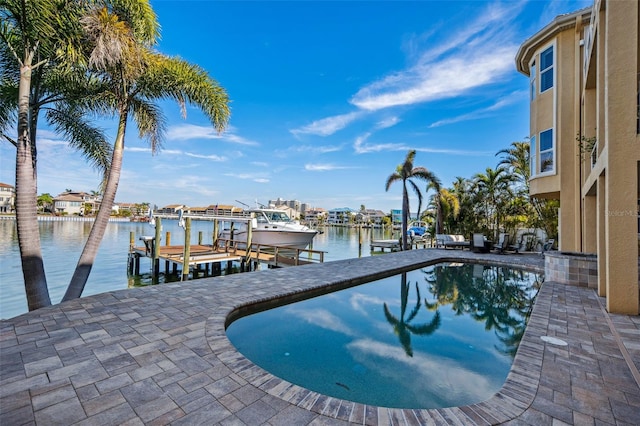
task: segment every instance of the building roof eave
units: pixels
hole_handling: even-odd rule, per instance
[[[581,16],[584,22],[590,22],[592,7],[587,7],[571,13],[560,15],[531,37],[526,40],[520,47],[515,57],[516,69],[521,73],[527,76],[530,75],[529,65],[534,54],[540,45],[547,43],[551,39],[563,31],[570,28],[575,27],[576,18]]]

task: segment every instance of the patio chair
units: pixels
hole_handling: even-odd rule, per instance
[[[503,254],[505,251],[509,246],[509,242],[510,238],[508,233],[500,233],[498,243],[496,243],[493,247],[498,253]]]
[[[487,253],[489,252],[489,248],[486,241],[484,234],[478,233],[474,233],[472,236],[470,247],[473,252]]]
[[[551,250],[554,244],[555,240],[554,239],[550,239],[546,241],[542,246],[541,256],[544,256],[544,253],[547,251]]]

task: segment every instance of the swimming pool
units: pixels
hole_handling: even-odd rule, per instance
[[[475,264],[448,263],[435,265],[407,272],[380,280],[249,315],[236,320],[227,327],[227,336],[240,352],[254,363],[284,380],[326,395],[370,405],[401,408],[435,408],[464,405],[485,400],[500,389],[509,371],[539,284],[539,278],[536,274],[506,267]]]

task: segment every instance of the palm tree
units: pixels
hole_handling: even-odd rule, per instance
[[[524,141],[522,142],[512,142],[511,147],[499,151],[495,154],[504,156],[498,164],[498,167],[503,165],[508,167],[518,181],[522,183],[527,193],[529,192],[530,164],[530,146],[529,142]]]
[[[494,229],[494,238],[496,238],[499,232],[501,218],[504,214],[504,208],[509,200],[512,193],[510,185],[513,181],[513,177],[507,171],[504,167],[499,167],[495,169],[487,168],[485,173],[478,173],[473,177],[478,190],[478,194],[481,199],[488,227]]]
[[[388,322],[393,325],[395,334],[398,335],[400,341],[407,355],[413,357],[413,351],[411,345],[411,334],[420,335],[429,335],[436,331],[440,324],[440,315],[437,311],[430,322],[420,325],[413,325],[409,324],[417,315],[421,306],[421,299],[417,281],[416,288],[417,295],[416,300],[416,304],[407,318],[405,318],[410,285],[407,281],[407,272],[401,274],[401,308],[400,317],[395,317],[390,311],[386,303],[384,303],[384,310],[385,316]]]
[[[185,104],[189,103],[198,106],[219,132],[226,127],[229,116],[228,97],[224,89],[202,69],[181,59],[164,55],[151,50],[159,39],[159,26],[148,0],[131,1],[137,6],[119,15],[120,9],[103,7],[94,9],[82,19],[83,28],[92,48],[88,64],[99,76],[103,83],[104,91],[94,101],[100,101],[118,116],[118,126],[112,154],[111,165],[105,180],[102,202],[86,243],[62,301],[80,297],[92,268],[100,242],[106,229],[111,209],[114,201],[121,172],[127,123],[130,117],[135,121],[140,135],[148,140],[154,153],[160,148],[164,131],[164,121],[159,108],[154,102],[163,99],[174,99],[181,107],[184,115],[186,111]]]
[[[403,164],[398,165],[395,172],[388,177],[386,183],[385,188],[386,192],[394,182],[401,181],[403,185],[402,223],[402,246],[403,250],[408,250],[407,239],[407,232],[409,209],[409,199],[407,185],[411,186],[418,199],[418,217],[421,209],[422,201],[422,194],[418,186],[412,179],[418,179],[432,183],[435,187],[439,188],[441,184],[438,178],[430,171],[423,167],[413,167],[416,151],[410,150],[407,155]]]
[[[86,82],[85,75],[69,64],[78,59],[77,48],[81,39],[77,17],[84,2],[71,2],[60,0],[25,1],[21,0],[0,0],[0,62],[0,132],[4,139],[16,147],[16,218],[20,251],[28,309],[33,310],[51,304],[44,267],[37,218],[37,162],[36,131],[40,111],[48,104],[46,118],[56,131],[63,134],[71,146],[80,150],[96,166],[103,169],[108,166],[109,146],[99,130],[90,125],[78,109],[74,102]],[[17,126],[17,139],[9,136]]]
[[[522,191],[519,192],[519,196],[523,198],[527,206],[525,214],[528,219],[529,227],[542,227],[550,238],[557,238],[558,216],[557,218],[558,201],[556,200],[533,198],[529,197],[529,181],[531,173],[530,166],[530,144],[527,140],[522,142],[513,142],[509,148],[498,151],[497,155],[503,154],[504,156],[498,165],[507,165],[513,173],[515,177],[522,185]]]
[[[439,192],[439,208],[441,220],[441,233],[454,233],[452,227],[452,226],[456,221],[460,211],[460,203],[458,197],[451,191],[445,188],[441,188]]]

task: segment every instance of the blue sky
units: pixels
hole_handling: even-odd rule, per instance
[[[429,168],[448,186],[458,176],[468,178],[498,164],[497,151],[528,136],[527,78],[516,71],[514,58],[520,44],[558,15],[592,5],[591,1],[315,1],[195,1],[151,0],[162,28],[161,53],[179,56],[206,69],[229,92],[232,113],[227,131],[218,135],[199,111],[190,107],[184,120],[177,105],[161,102],[168,126],[163,150],[154,157],[131,123],[128,128],[124,165],[116,201],[197,206],[262,202],[281,197],[328,209],[339,207],[389,209],[401,208],[401,184],[395,184],[385,193],[385,181],[411,148],[417,150],[415,165]],[[98,190],[99,176],[57,136],[44,127],[39,130],[38,192],[56,195],[68,188],[85,191]],[[14,185],[15,149],[4,141],[0,145],[0,181]],[[115,122],[102,123],[113,140]]]

